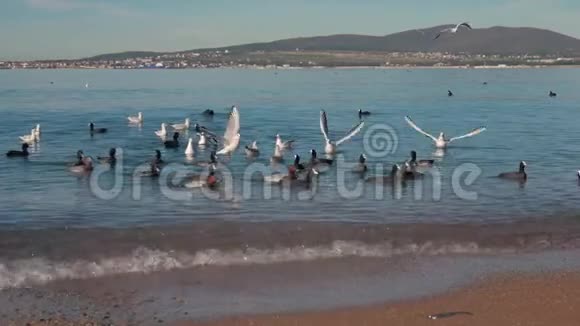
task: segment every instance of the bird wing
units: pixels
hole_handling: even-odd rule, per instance
[[[337,146],[356,135],[357,134],[361,131],[364,126],[364,121],[361,121],[355,126],[341,139],[335,142]]]
[[[240,120],[239,113],[236,107],[234,107],[230,115],[223,138],[225,143],[228,144],[233,142],[234,138],[238,133],[239,135],[240,127]]]
[[[240,135],[239,133],[235,135],[234,135],[231,140],[230,142],[225,144],[224,148],[216,153],[218,155],[224,155],[229,154],[236,150],[239,144],[240,140]]]
[[[293,140],[289,140],[282,143],[282,145],[283,149],[287,149],[292,147],[294,142],[296,141]]]
[[[450,142],[460,139],[470,137],[477,135],[486,130],[486,127],[479,127],[481,128],[477,128],[468,133],[464,135],[451,138],[449,141]]]
[[[432,39],[434,40],[438,39],[441,35],[441,33],[439,33]]]
[[[328,129],[327,116],[325,111],[323,110],[321,110],[320,119],[320,125],[321,131],[324,137],[327,142],[330,142],[330,140],[328,136]]]
[[[464,22],[459,24],[455,27],[458,28],[462,26],[466,27],[471,30],[472,28],[468,22]]]
[[[405,119],[406,122],[414,129],[425,136],[430,138],[434,141],[437,141],[437,138],[430,134],[424,131],[420,128],[413,122],[409,116],[406,116]]]

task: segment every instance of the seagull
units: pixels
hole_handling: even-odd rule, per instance
[[[35,143],[39,140],[38,139],[36,132],[36,129],[31,129],[31,131],[29,135],[19,136],[20,140],[24,143],[31,144]]]
[[[199,145],[205,145],[207,142],[209,136],[209,140],[211,140],[217,143],[218,139],[218,136],[205,127],[200,125],[196,123],[194,126],[195,132],[200,136]],[[204,142],[202,143],[201,144],[203,138]]]
[[[325,148],[325,152],[328,154],[334,154],[336,151],[336,147],[347,140],[351,138],[361,131],[364,125],[364,121],[361,121],[354,127],[342,138],[336,141],[331,141],[328,135],[328,129],[327,116],[325,111],[321,109],[320,120],[320,125],[321,131],[325,139],[326,143]]]
[[[282,140],[279,134],[277,134],[276,137],[276,147],[277,147],[281,150],[291,149],[293,145],[294,141],[295,140],[282,141]]]
[[[236,150],[239,145],[240,141],[240,116],[236,106],[234,106],[228,120],[227,126],[223,137],[224,143],[224,147],[219,151],[215,154],[221,155],[225,155],[230,154]]]
[[[40,137],[41,133],[40,124],[36,124],[36,126],[34,130],[35,130],[35,134],[38,140]]]
[[[174,130],[183,131],[189,129],[190,125],[190,119],[188,118],[186,118],[184,123],[180,124],[172,124],[171,126]]]
[[[194,155],[193,143],[193,139],[191,138],[189,138],[187,147],[185,151],[185,155],[188,157],[193,157]]]
[[[458,32],[459,28],[463,26],[471,30],[472,28],[469,23],[465,22],[461,23],[456,25],[457,26],[447,28],[440,31],[434,39],[434,40],[439,38],[443,33],[450,33],[454,34]]]
[[[138,115],[136,116],[131,116],[127,117],[129,123],[134,124],[139,124],[143,123],[143,117],[142,112],[138,112]]]
[[[156,131],[155,130],[155,134],[159,137],[163,138],[167,136],[166,124],[164,123],[161,124],[161,129]]]
[[[255,157],[259,155],[259,149],[257,145],[257,141],[253,141],[251,145],[246,145],[245,148],[246,155],[249,157]]]
[[[409,116],[405,116],[405,121],[414,129],[425,136],[431,138],[435,143],[436,148],[442,149],[447,147],[450,142],[464,138],[471,137],[477,135],[486,130],[486,127],[479,127],[464,135],[455,137],[446,140],[444,133],[440,132],[439,136],[435,137],[432,135],[424,131],[420,128],[413,122]]]
[[[284,160],[284,156],[283,158],[284,151],[280,149],[280,147],[276,145],[274,149],[274,153],[270,160],[271,163],[282,163]]]

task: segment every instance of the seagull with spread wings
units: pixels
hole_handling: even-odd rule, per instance
[[[336,141],[331,140],[329,137],[328,125],[326,112],[323,110],[321,110],[320,119],[320,125],[321,131],[325,139],[326,143],[325,148],[325,152],[328,154],[332,154],[336,153],[336,147],[348,140],[354,136],[361,131],[364,125],[364,121],[361,121],[355,126],[342,138]]]
[[[445,138],[445,134],[441,131],[438,137],[436,137],[424,131],[414,123],[409,116],[405,116],[405,121],[414,129],[425,136],[431,139],[435,142],[435,146],[440,149],[445,148],[452,142],[460,139],[474,136],[479,134],[486,130],[486,127],[480,127],[475,129],[464,135],[450,138],[449,139]]]
[[[434,39],[434,40],[439,38],[442,34],[447,33],[456,34],[461,27],[465,27],[471,30],[472,28],[470,24],[466,22],[465,22],[457,24],[453,27],[450,27],[442,30],[438,33]]]
[[[219,151],[215,154],[221,155],[225,155],[230,154],[236,150],[239,145],[240,141],[240,133],[239,135],[240,127],[240,116],[237,107],[234,106],[230,114],[224,135],[223,140],[224,147]]]

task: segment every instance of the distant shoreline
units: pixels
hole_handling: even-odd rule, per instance
[[[477,70],[485,70],[489,69],[496,70],[521,69],[572,68],[580,68],[580,65],[515,65],[513,66],[407,66],[322,66],[300,67],[274,67],[256,66],[238,67],[234,66],[214,67],[204,67],[194,68],[190,67],[184,68],[111,68],[89,67],[59,68],[18,68],[0,69],[0,71],[26,70],[24,71],[41,70],[45,71],[54,70],[112,70],[135,71],[151,71],[196,70],[225,70],[229,69],[234,70],[328,70],[332,69],[341,70],[371,69],[380,70],[412,70],[435,69],[454,69]]]

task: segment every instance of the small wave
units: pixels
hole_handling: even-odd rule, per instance
[[[474,242],[463,243],[438,244],[431,242],[420,244],[409,244],[397,246],[390,243],[375,244],[371,245],[354,241],[335,241],[329,245],[311,247],[301,246],[286,248],[264,249],[249,248],[242,250],[225,251],[214,249],[210,249],[199,251],[194,254],[175,251],[164,251],[140,247],[134,250],[130,255],[107,258],[96,261],[79,260],[71,262],[52,261],[42,258],[23,259],[6,262],[0,262],[0,288],[19,287],[66,279],[82,279],[129,273],[147,273],[205,266],[217,266],[263,264],[267,264],[347,257],[387,258],[392,256],[413,255],[481,254],[497,253],[511,251],[507,249],[482,248]]]

